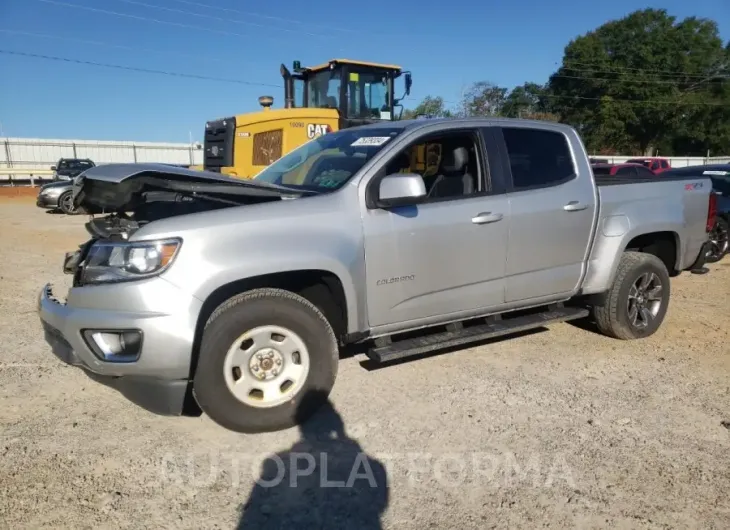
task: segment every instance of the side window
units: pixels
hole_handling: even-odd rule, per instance
[[[661,163],[661,168],[664,169],[668,169],[670,167],[668,162],[666,160],[662,160]]]
[[[407,147],[394,156],[387,164],[385,174],[404,173],[416,173],[423,176],[429,200],[467,197],[483,190],[482,167],[476,134],[467,132],[457,132],[431,136]]]
[[[624,168],[619,168],[616,172],[616,176],[621,176],[625,177],[632,176],[630,177],[636,176],[636,168],[630,167],[622,167]]]
[[[66,160],[64,160],[58,163],[57,169],[68,169],[69,164],[68,163]]]
[[[507,127],[502,129],[509,158],[512,175],[513,185],[516,190],[534,187],[542,187],[556,185],[566,181],[575,175],[575,171],[567,139],[563,134],[546,130],[523,128],[511,128]]]

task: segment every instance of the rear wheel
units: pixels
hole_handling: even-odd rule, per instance
[[[706,263],[714,263],[719,261],[728,253],[729,241],[728,223],[725,219],[718,217],[715,222],[709,235],[710,247],[706,256]]]
[[[628,340],[648,337],[657,331],[664,319],[668,306],[670,294],[670,284],[669,275],[665,265],[659,258],[651,254],[631,251],[623,254],[620,261],[613,284],[601,304],[593,306],[593,314],[599,329],[605,335],[624,340]]]
[[[73,203],[73,196],[72,191],[66,191],[59,197],[58,202],[58,207],[64,214],[68,215],[72,215],[76,213],[76,209]]]
[[[331,326],[322,313],[306,299],[288,291],[277,289],[257,289],[236,296],[223,303],[211,316],[203,332],[199,361],[193,384],[194,394],[202,410],[223,427],[239,432],[250,433],[268,432],[287,428],[303,422],[321,406],[334,385],[337,370],[338,354],[337,342]]]

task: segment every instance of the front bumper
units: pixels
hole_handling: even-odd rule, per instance
[[[47,208],[58,208],[58,196],[46,196],[38,195],[36,202],[36,207]]]
[[[200,306],[200,302],[158,277],[144,282],[76,288],[71,289],[67,304],[55,298],[50,284],[43,288],[38,299],[38,309],[46,340],[55,356],[65,363],[80,368],[92,379],[117,390],[135,404],[153,413],[165,415],[179,415],[185,412],[189,394],[189,380],[195,327]],[[144,337],[139,358],[133,362],[112,362],[99,359],[83,337],[84,329],[139,329]],[[133,309],[143,307],[146,300],[158,300],[145,310]]]

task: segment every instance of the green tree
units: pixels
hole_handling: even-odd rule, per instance
[[[472,84],[468,91],[466,91],[462,100],[459,115],[467,117],[477,116],[481,117],[490,116],[501,116],[506,99],[508,89],[496,85],[486,81],[481,81]]]
[[[662,9],[645,9],[634,12],[619,20],[609,22],[590,32],[573,40],[566,46],[561,67],[550,78],[545,96],[550,99],[550,110],[581,131],[590,150],[610,148],[648,154],[658,147],[666,154],[677,147],[678,135],[684,137],[683,144],[695,150],[712,143],[706,132],[711,112],[709,104],[730,104],[726,90],[727,81],[728,49],[724,48],[715,21],[691,17],[678,21]]]
[[[450,117],[453,115],[451,111],[446,108],[443,98],[439,97],[433,97],[428,95],[413,109],[406,109],[403,114],[403,119],[412,119],[419,116],[442,117]]]
[[[535,117],[542,114],[546,114],[549,109],[549,103],[546,97],[547,91],[547,87],[532,82],[528,82],[512,89],[506,97],[502,109],[502,114],[506,117],[516,118],[531,117]]]

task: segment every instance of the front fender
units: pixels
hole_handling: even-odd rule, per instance
[[[315,270],[333,274],[338,278],[343,288],[346,304],[348,328],[348,333],[353,333],[362,329],[361,318],[365,314],[364,309],[360,306],[363,301],[363,297],[356,286],[361,285],[365,274],[356,268],[354,269],[336,257],[319,252],[298,254],[283,261],[268,254],[256,254],[249,256],[246,262],[230,267],[220,268],[213,273],[207,274],[203,281],[198,284],[192,294],[198,299],[204,302],[212,293],[222,286],[238,281],[278,273]],[[359,284],[355,279],[361,277]],[[353,264],[360,263],[356,259]]]
[[[346,299],[348,332],[360,331],[366,327],[365,297],[360,286],[364,285],[365,263],[361,221],[356,208],[342,209],[325,204],[314,213],[307,211],[295,216],[291,210],[257,209],[263,214],[254,221],[239,219],[223,211],[202,214],[206,222],[192,222],[194,216],[190,216],[189,228],[183,231],[156,232],[153,237],[168,237],[176,233],[183,242],[172,266],[162,276],[167,280],[203,302],[217,289],[230,283],[265,275],[292,271],[319,270],[333,274],[340,280]],[[175,218],[163,221],[172,226]]]

